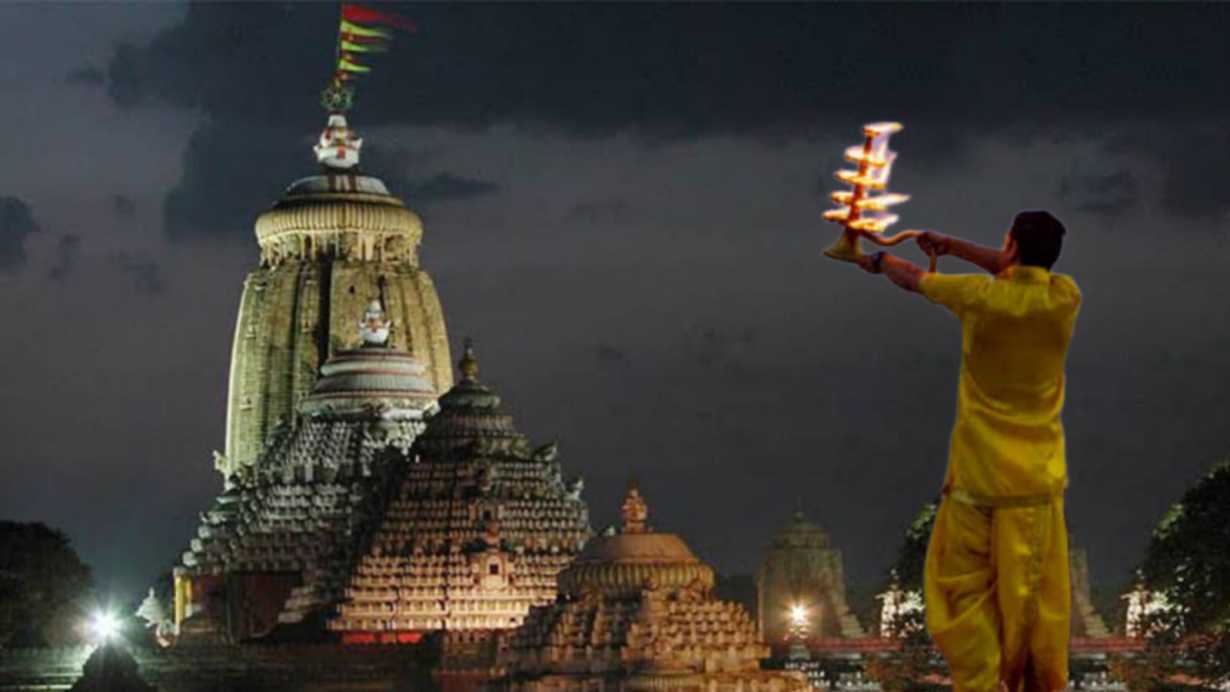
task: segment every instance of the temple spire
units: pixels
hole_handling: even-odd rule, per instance
[[[621,508],[623,520],[623,533],[627,534],[648,532],[647,520],[649,511],[647,503],[640,494],[637,482],[634,478],[629,483],[627,493]]]
[[[464,348],[462,356],[458,363],[458,367],[461,374],[462,381],[469,382],[477,382],[479,368],[477,359],[474,350],[473,340],[467,336],[464,342]]]

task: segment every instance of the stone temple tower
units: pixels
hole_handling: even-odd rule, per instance
[[[250,475],[265,445],[277,428],[291,423],[300,404],[311,392],[323,363],[333,354],[352,345],[354,327],[372,300],[379,301],[392,323],[389,345],[410,352],[426,369],[425,377],[438,396],[452,384],[449,348],[440,302],[430,276],[419,267],[417,250],[423,233],[421,219],[391,194],[379,179],[360,173],[357,166],[361,141],[340,114],[332,114],[315,150],[322,172],[294,182],[272,208],[260,215],[254,225],[262,260],[245,281],[234,338],[230,373],[225,452],[216,459],[217,467],[227,478]]]
[[[794,605],[803,606],[808,612],[808,629],[813,636],[824,638],[860,638],[866,636],[864,630],[850,611],[846,598],[846,587],[841,551],[833,546],[827,534],[818,526],[807,520],[801,512],[796,512],[789,523],[778,531],[765,552],[764,561],[757,575],[758,615],[761,636],[772,646],[781,647],[790,629],[789,614]]]

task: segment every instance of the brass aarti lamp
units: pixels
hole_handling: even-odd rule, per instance
[[[893,164],[897,154],[888,148],[889,138],[904,127],[898,122],[878,122],[863,125],[864,143],[845,149],[845,159],[857,165],[857,170],[840,170],[835,173],[838,180],[849,185],[851,189],[831,192],[831,199],[840,206],[824,213],[824,219],[842,224],[843,232],[836,242],[824,251],[825,255],[838,260],[855,262],[864,255],[859,242],[861,236],[881,246],[892,246],[923,234],[918,230],[907,230],[887,238],[881,236],[886,228],[897,221],[899,217],[889,212],[889,208],[908,200],[910,196],[886,191]],[[933,254],[930,259],[930,271],[935,272],[936,258]]]

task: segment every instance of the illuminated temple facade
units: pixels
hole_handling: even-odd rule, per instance
[[[199,528],[175,573],[175,617],[182,635],[217,640],[242,640],[269,634],[279,624],[297,623],[337,600],[344,573],[355,559],[363,534],[382,512],[385,490],[412,460],[412,445],[425,426],[424,417],[436,407],[436,395],[421,363],[406,351],[388,347],[389,325],[378,300],[367,308],[361,331],[363,346],[339,351],[328,359],[292,424],[272,431],[258,464],[240,477],[228,477],[225,491],[202,516]]]
[[[486,633],[517,626],[531,607],[554,600],[557,574],[581,549],[591,534],[579,479],[566,482],[553,444],[535,446],[516,429],[496,393],[478,380],[478,361],[468,344],[454,385],[442,310],[429,276],[417,266],[422,224],[378,179],[329,164],[338,151],[353,165],[362,141],[334,114],[317,150],[323,174],[300,180],[256,224],[262,264],[247,277],[240,306],[231,367],[226,453],[216,457],[225,488],[206,512],[173,574],[175,643],[222,644],[260,639],[405,644],[437,631]]]
[[[443,313],[431,276],[419,267],[418,249],[423,233],[422,221],[377,179],[350,169],[331,168],[332,159],[322,158],[322,173],[294,182],[279,201],[256,219],[255,232],[260,248],[260,266],[249,273],[244,284],[233,342],[229,384],[225,452],[215,458],[218,469],[227,477],[248,475],[263,456],[267,440],[281,427],[290,425],[315,384],[320,368],[330,355],[351,345],[354,327],[372,300],[379,300],[391,321],[390,345],[413,354],[424,368],[423,377],[438,396],[452,384],[451,361]],[[341,115],[333,115],[317,147],[336,146],[356,162],[361,143]]]

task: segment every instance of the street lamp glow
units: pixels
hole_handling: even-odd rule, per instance
[[[118,635],[120,627],[120,623],[118,619],[114,614],[104,611],[98,611],[91,618],[87,627],[89,633],[92,639],[100,643],[105,643]]]

